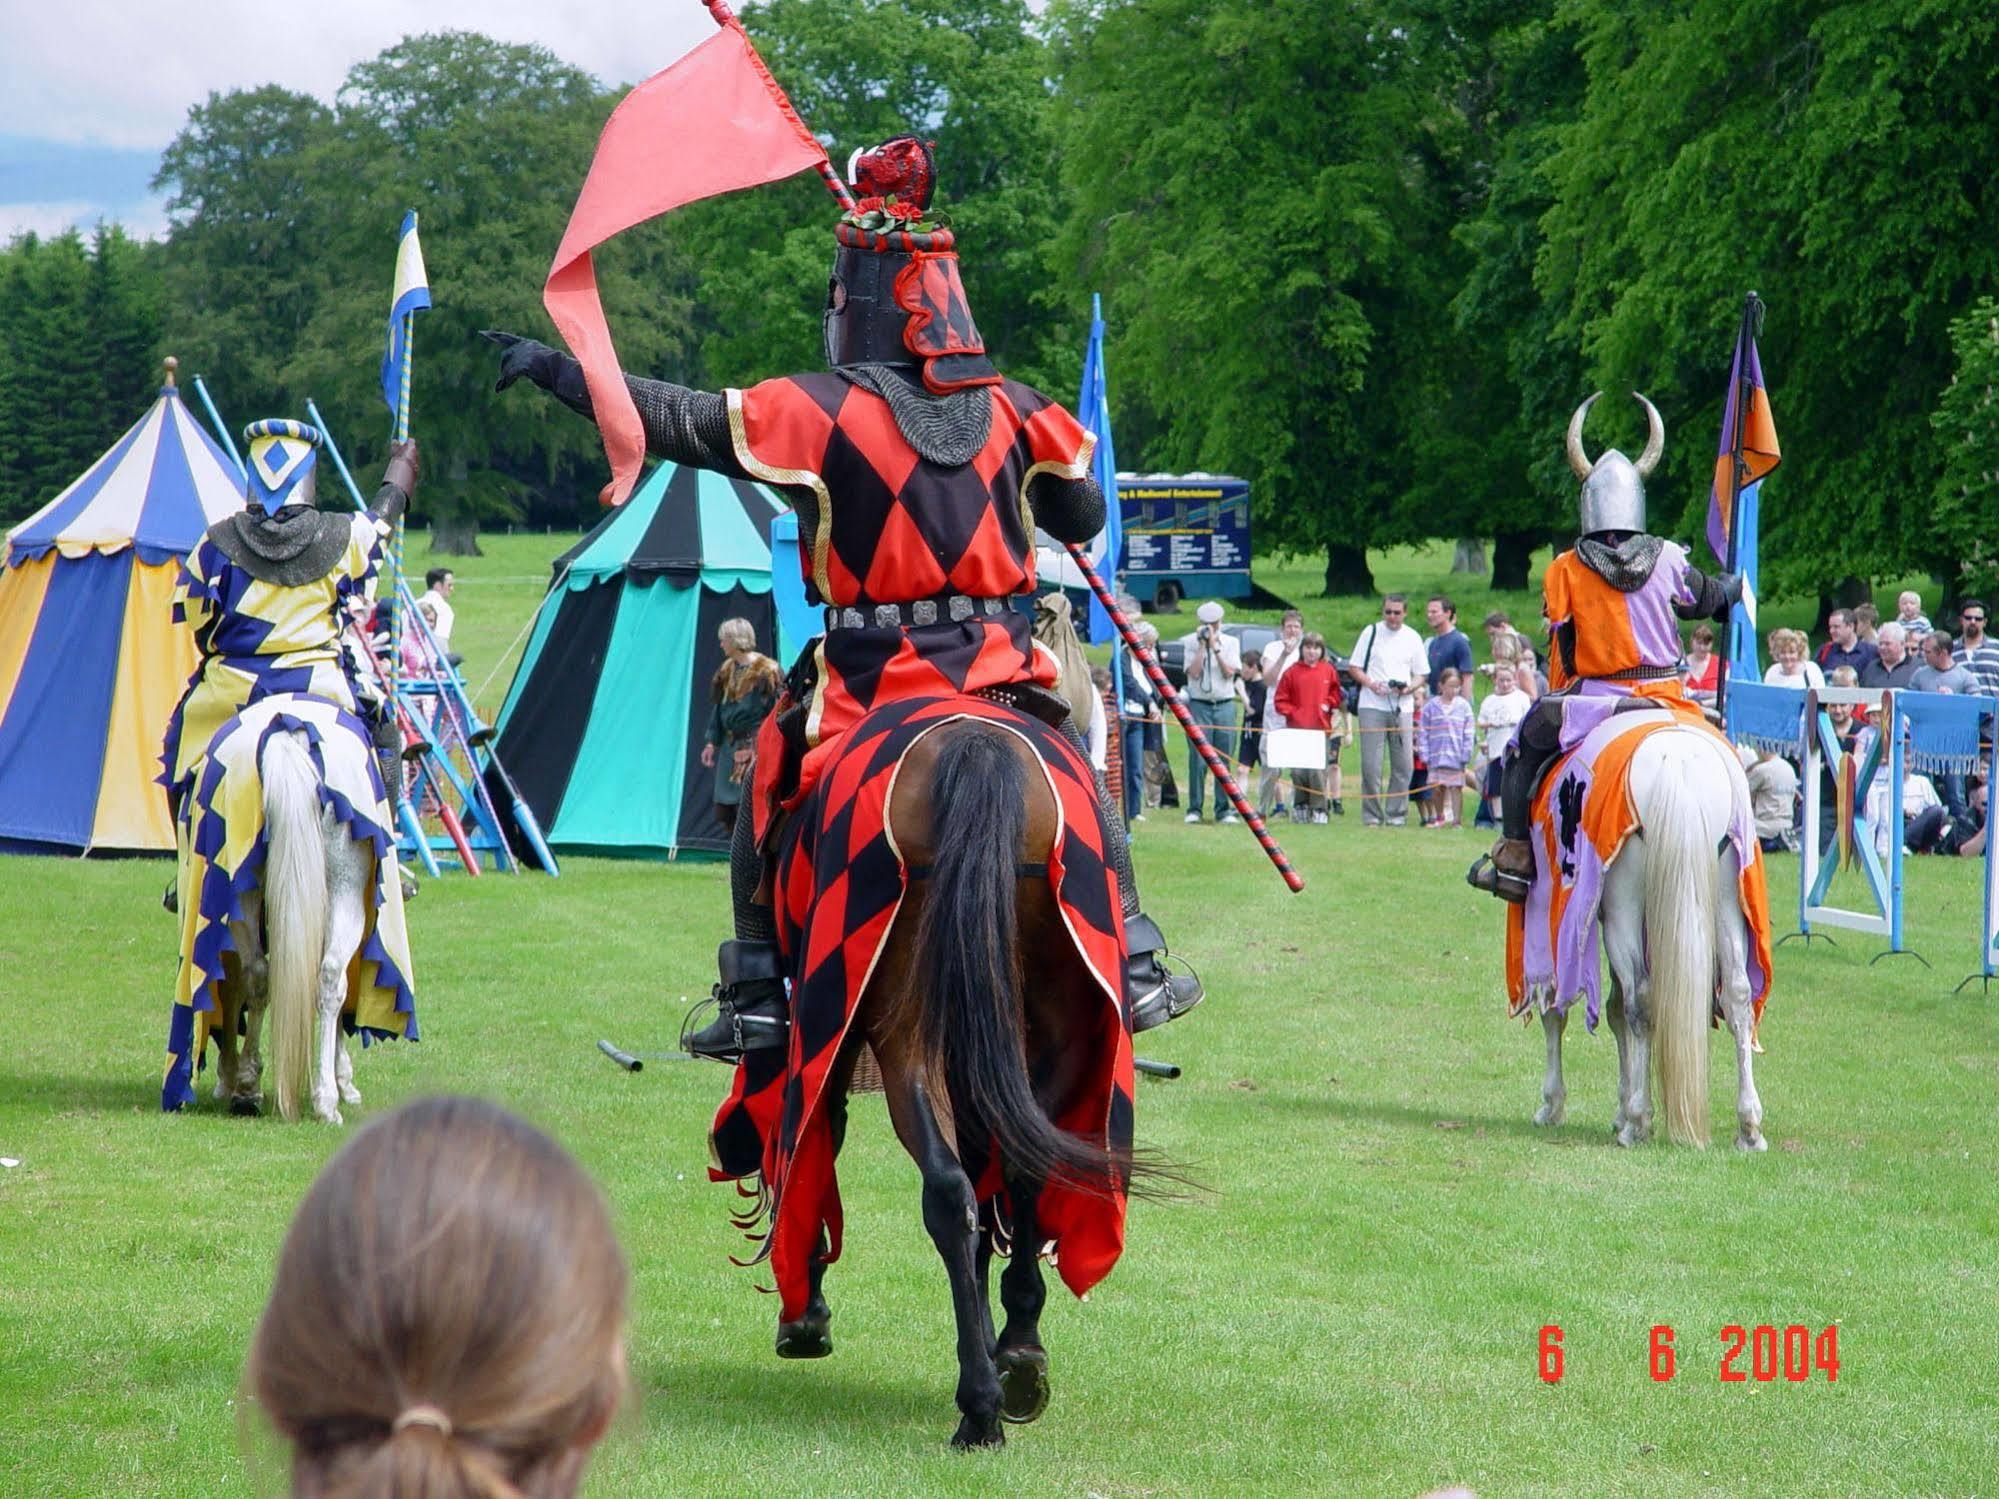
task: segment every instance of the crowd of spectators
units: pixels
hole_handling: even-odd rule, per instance
[[[1501,611],[1485,617],[1486,660],[1480,663],[1449,596],[1434,594],[1423,602],[1423,631],[1410,622],[1410,599],[1399,593],[1383,597],[1380,618],[1361,630],[1344,656],[1295,609],[1285,612],[1273,638],[1259,650],[1244,650],[1217,601],[1199,607],[1195,630],[1181,640],[1185,704],[1211,744],[1239,768],[1238,779],[1261,815],[1319,824],[1347,813],[1340,753],[1348,739],[1357,739],[1362,783],[1358,814],[1363,826],[1407,826],[1412,802],[1426,828],[1490,822],[1497,813],[1498,757],[1517,723],[1549,684],[1534,648]],[[1182,781],[1168,757],[1164,705],[1145,672],[1126,651],[1116,705],[1122,721],[1122,797],[1128,822],[1143,822],[1148,810],[1173,806],[1190,824],[1209,820],[1208,770],[1190,743]],[[1211,804],[1214,821],[1238,820],[1218,791]],[[1149,650],[1158,645],[1157,625],[1146,619],[1135,626]]]
[[[1274,637],[1260,650],[1242,648],[1219,602],[1204,603],[1182,645],[1187,705],[1214,747],[1239,767],[1238,780],[1262,817],[1321,823],[1347,813],[1340,760],[1346,740],[1358,739],[1359,821],[1366,827],[1406,827],[1413,802],[1421,826],[1489,825],[1497,821],[1501,759],[1516,727],[1550,684],[1533,642],[1500,610],[1484,617],[1485,651],[1476,653],[1450,597],[1435,593],[1422,601],[1422,629],[1411,621],[1412,599],[1392,592],[1343,655],[1295,609],[1286,611]],[[1883,622],[1871,604],[1832,611],[1822,644],[1791,628],[1770,631],[1765,682],[1802,689],[1839,685],[1999,696],[1999,644],[1986,634],[1987,609],[1975,598],[1959,606],[1959,639],[1932,627],[1919,594],[1901,593],[1894,618]],[[1127,654],[1122,677],[1123,796],[1127,819],[1139,823],[1150,808],[1175,807],[1189,824],[1209,820],[1208,770],[1190,744],[1181,781],[1168,755],[1164,706],[1148,677]],[[1952,852],[1983,847],[1983,790],[1982,777],[1914,777],[1908,790],[1910,845]],[[1800,819],[1799,761],[1778,755],[1746,758],[1760,835],[1769,847],[1796,847]],[[1697,623],[1687,637],[1682,679],[1689,695],[1713,710],[1720,692],[1723,659],[1714,625]],[[1841,709],[1845,745],[1869,730],[1864,716]],[[1237,820],[1218,790],[1211,803],[1215,821]],[[1137,626],[1150,647],[1159,641],[1153,622]]]
[[[1772,660],[1764,682],[1796,688],[1881,689],[1999,697],[1999,648],[1987,634],[1988,610],[1982,600],[1966,599],[1959,605],[1959,638],[1933,626],[1916,591],[1899,594],[1895,619],[1882,623],[1871,604],[1835,610],[1828,616],[1826,641],[1813,653],[1804,633],[1786,628],[1771,631],[1766,641]],[[1985,846],[1986,771],[1981,767],[1971,775],[1947,773],[1934,777],[1906,768],[1902,790],[1904,848],[1915,853],[1981,854]],[[1764,751],[1747,768],[1758,835],[1766,850],[1796,849],[1804,832],[1799,760]],[[1826,710],[1837,749],[1863,763],[1878,730],[1865,705],[1833,703]],[[1882,858],[1891,851],[1890,775],[1884,764],[1856,794]],[[1817,836],[1821,850],[1830,847],[1836,831],[1838,789],[1830,766],[1821,769]]]

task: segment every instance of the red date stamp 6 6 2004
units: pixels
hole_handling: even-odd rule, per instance
[[[1720,1329],[1720,1353],[1715,1372],[1720,1383],[1772,1382],[1780,1378],[1791,1383],[1804,1383],[1821,1374],[1827,1383],[1836,1382],[1840,1366],[1837,1323],[1816,1331],[1801,1323],[1779,1328],[1768,1323],[1751,1327],[1731,1324]],[[1680,1368],[1675,1329],[1671,1325],[1659,1324],[1649,1330],[1648,1367],[1651,1380],[1662,1383],[1674,1379]],[[1558,1384],[1564,1377],[1566,1361],[1563,1330],[1557,1323],[1540,1328],[1538,1347],[1538,1374],[1543,1383]]]

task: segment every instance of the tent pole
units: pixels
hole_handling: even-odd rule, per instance
[[[401,614],[415,625],[438,669],[440,706],[465,744],[472,770],[469,786],[459,784],[454,772],[452,779],[474,817],[493,844],[496,864],[503,872],[518,873],[521,866],[506,838],[496,808],[479,772],[477,755],[482,749],[490,763],[498,764],[490,729],[478,721],[461,679],[451,666],[398,570],[394,580]],[[365,511],[367,506],[314,400],[308,398],[305,408],[357,509]],[[529,840],[540,855],[545,849],[537,822],[502,766],[500,776],[514,798],[516,817],[524,829],[534,828]],[[392,698],[400,698],[392,662],[387,685]],[[546,866],[553,872],[553,855],[544,855]]]

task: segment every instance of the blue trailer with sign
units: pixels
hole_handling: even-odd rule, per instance
[[[1171,610],[1184,596],[1242,598],[1254,592],[1250,572],[1250,507],[1248,482],[1233,476],[1202,474],[1121,474],[1117,477],[1124,537],[1120,566],[1124,589],[1146,606]]]

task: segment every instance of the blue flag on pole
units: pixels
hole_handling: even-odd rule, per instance
[[[389,316],[387,347],[381,370],[383,396],[391,412],[399,411],[406,383],[408,351],[405,337],[406,317],[417,310],[430,308],[431,300],[417,230],[417,214],[412,211],[406,213],[399,234],[392,303]]]
[[[1103,348],[1105,325],[1101,315],[1101,296],[1093,293],[1091,322],[1077,415],[1079,422],[1096,436],[1091,470],[1105,498],[1106,527],[1084,548],[1101,577],[1115,587],[1122,546],[1122,531]],[[1100,600],[1092,592],[1088,614],[1088,638],[1095,644],[1114,637],[1116,631]]]

